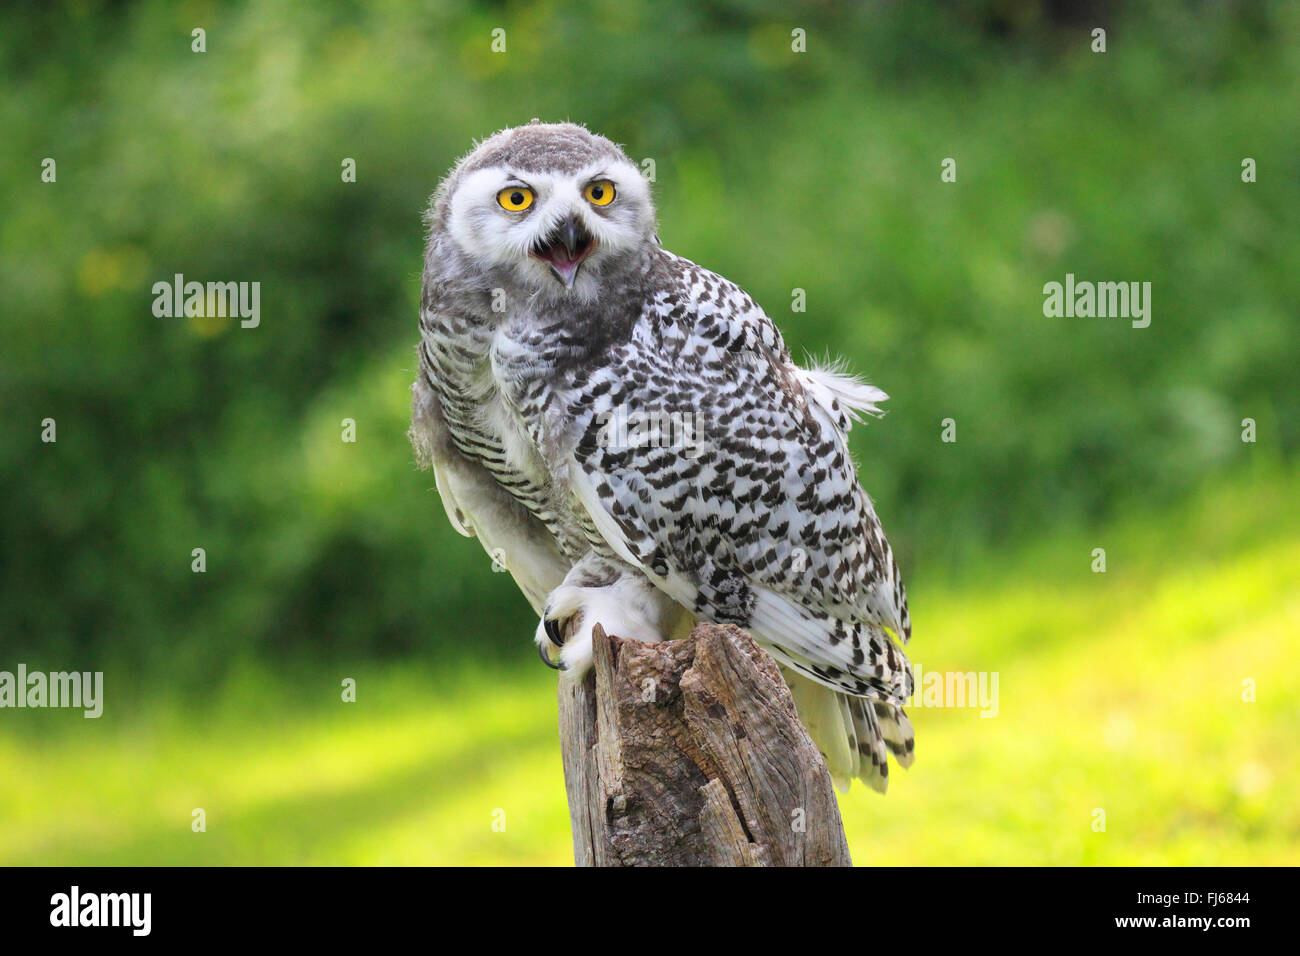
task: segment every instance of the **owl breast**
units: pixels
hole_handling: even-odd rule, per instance
[[[467,459],[481,465],[497,483],[546,526],[563,553],[575,560],[586,550],[586,535],[567,506],[567,498],[556,488],[545,461],[538,451],[542,436],[530,433],[519,413],[517,403],[536,395],[544,375],[545,357],[529,351],[530,341],[520,333],[521,323],[478,320],[443,301],[440,308],[427,309],[422,317],[421,365],[441,407],[451,444]]]

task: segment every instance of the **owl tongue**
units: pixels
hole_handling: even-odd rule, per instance
[[[556,278],[567,288],[572,288],[580,266],[595,246],[595,239],[574,218],[568,218],[546,240],[531,251],[530,255],[548,264]]]

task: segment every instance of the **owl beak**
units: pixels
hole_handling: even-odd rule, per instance
[[[556,278],[568,289],[572,288],[581,265],[594,249],[596,241],[578,220],[572,216],[567,218],[541,243],[529,252],[530,256],[549,265]]]

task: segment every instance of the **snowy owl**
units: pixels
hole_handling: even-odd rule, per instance
[[[846,433],[862,415],[879,415],[884,393],[835,369],[796,366],[774,323],[739,286],[661,247],[648,179],[617,145],[576,125],[534,123],[497,132],[457,163],[432,197],[423,270],[418,376],[414,385],[412,441],[422,465],[431,466],[451,523],[507,568],[540,618],[535,637],[544,660],[576,679],[590,667],[592,626],[621,637],[653,642],[683,635],[698,621],[734,623],[751,634],[780,663],[801,716],[841,789],[855,776],[881,792],[887,784],[887,751],[904,767],[913,761],[913,732],[901,706],[912,693],[911,666],[897,644],[911,637],[906,597],[894,557],[849,453]]]

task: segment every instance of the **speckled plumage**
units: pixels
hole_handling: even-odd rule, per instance
[[[663,640],[699,620],[733,622],[748,630],[781,662],[801,713],[840,784],[856,775],[882,791],[887,777],[886,749],[905,765],[912,759],[912,730],[900,706],[912,692],[910,666],[894,640],[911,636],[906,596],[889,546],[849,455],[846,434],[861,414],[876,414],[884,393],[832,370],[796,367],[775,325],[741,288],[659,246],[647,184],[617,146],[576,126],[539,124],[502,131],[466,157],[441,186],[431,207],[421,312],[420,372],[415,387],[412,439],[422,460],[432,465],[451,520],[505,563],[539,614],[640,638]],[[592,239],[570,287],[545,269],[557,229],[570,222]],[[490,208],[497,184],[525,183],[537,199],[524,215],[499,215]],[[629,416],[652,417],[667,429],[629,440],[610,425]],[[595,177],[617,186],[617,198],[605,208],[582,202],[581,189]],[[578,639],[558,651],[572,674],[584,670],[589,652]],[[543,620],[537,638],[544,650],[552,640]]]

